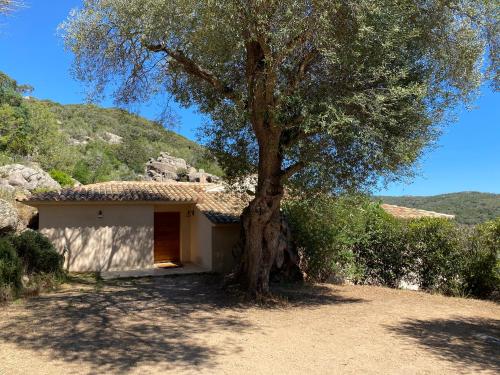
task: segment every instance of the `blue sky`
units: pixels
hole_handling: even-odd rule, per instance
[[[429,195],[460,191],[476,191],[500,193],[500,95],[484,87],[473,111],[462,111],[457,122],[446,128],[436,148],[426,153],[419,164],[417,177],[409,183],[395,183],[378,192],[379,194],[396,195]],[[57,35],[57,25],[67,17],[70,10],[80,5],[81,0],[26,0],[27,7],[8,17],[0,18],[0,69],[21,83],[26,83],[35,87],[34,96],[66,104],[83,102],[85,97],[83,85],[72,78],[70,72],[72,55],[65,51],[61,40]],[[183,109],[173,103],[173,108],[179,120],[179,127],[174,130],[187,137],[195,140],[196,128],[206,121],[193,109]],[[146,104],[133,109],[147,118],[155,119],[159,112],[158,105]],[[101,105],[112,106],[112,100],[105,100]]]

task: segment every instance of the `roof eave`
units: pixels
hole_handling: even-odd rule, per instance
[[[18,200],[18,202],[34,207],[40,206],[57,205],[68,205],[88,204],[92,205],[101,204],[129,204],[133,205],[142,204],[152,205],[161,204],[186,204],[193,205],[197,204],[197,200]]]

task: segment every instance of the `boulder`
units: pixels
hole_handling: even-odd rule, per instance
[[[146,163],[145,170],[145,180],[162,181],[167,181],[172,180],[176,181],[203,182],[216,182],[220,179],[214,175],[206,173],[203,169],[198,170],[187,163],[184,159],[171,156],[163,151],[157,159],[151,159]]]
[[[0,199],[0,233],[4,233],[13,231],[17,230],[19,219],[18,213],[16,209],[13,204],[5,200]]]
[[[39,218],[37,209],[19,202],[16,202],[15,206],[17,209],[19,220],[18,219],[17,230],[18,232],[22,232],[26,229],[34,229],[34,230],[38,229],[38,220]]]
[[[123,141],[123,137],[120,136],[116,134],[109,132],[104,132],[102,136],[102,139],[106,142],[110,144],[121,144]]]
[[[61,187],[51,176],[36,165],[26,166],[19,164],[11,164],[0,167],[0,186],[3,190],[10,191],[32,192],[36,190],[59,190]]]

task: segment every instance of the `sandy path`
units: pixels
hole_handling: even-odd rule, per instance
[[[491,302],[436,296],[421,293],[373,287],[321,285],[280,290],[290,300],[286,307],[250,307],[226,296],[210,276],[183,276],[170,278],[145,279],[106,285],[99,291],[71,289],[0,308],[0,374],[95,374],[112,373],[147,374],[162,373],[189,374],[194,373],[217,374],[459,374],[500,373],[500,305]]]

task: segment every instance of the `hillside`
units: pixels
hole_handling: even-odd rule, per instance
[[[431,196],[381,196],[375,197],[386,203],[427,210],[456,215],[457,222],[465,224],[477,224],[500,216],[500,194],[496,194],[475,192],[460,192]]]
[[[16,162],[24,163],[35,162],[41,165],[44,170],[66,174],[84,183],[90,183],[111,180],[127,180],[139,178],[144,172],[145,163],[151,158],[157,158],[162,151],[184,159],[191,165],[217,175],[222,173],[214,160],[209,157],[203,147],[171,131],[165,129],[162,125],[120,109],[107,109],[85,104],[67,105],[25,97],[30,87],[20,85],[13,79],[0,72],[0,165]]]

